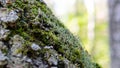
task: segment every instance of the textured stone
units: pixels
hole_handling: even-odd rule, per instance
[[[48,49],[52,49],[54,47],[52,46],[46,46],[43,48]]]
[[[17,51],[20,47],[21,49],[24,42],[24,40],[21,36],[17,35],[13,35],[15,36],[12,38],[11,39],[10,44],[12,44],[11,51],[12,55],[18,56],[16,55],[18,55]]]
[[[57,65],[58,63],[58,59],[54,56],[52,55],[48,60],[49,64],[52,65]]]
[[[14,10],[8,11],[8,9],[6,8],[0,8],[0,21],[5,22],[9,22],[14,23],[18,18],[17,14]]]
[[[33,62],[32,65],[33,63],[33,68],[48,68],[49,67],[47,63],[46,62],[41,59],[43,58],[38,57],[40,58],[34,59],[33,58]]]
[[[0,50],[0,66],[2,66],[6,65],[8,61],[7,62],[8,57],[6,57]]]
[[[36,51],[42,49],[39,47],[40,46],[34,43],[32,43],[31,48]]]
[[[4,28],[1,26],[0,27],[0,39],[5,39],[9,33],[9,30]]]

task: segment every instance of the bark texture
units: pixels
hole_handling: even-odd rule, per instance
[[[111,68],[120,68],[120,0],[109,0],[109,5],[110,17],[109,15],[110,19],[109,23],[110,21],[110,46],[111,50],[110,48],[111,54]]]
[[[66,29],[64,25],[55,17],[45,3],[41,0],[0,0],[0,68],[100,68],[99,65],[93,62],[92,61],[88,53],[82,47],[78,39],[70,33],[68,29]]]

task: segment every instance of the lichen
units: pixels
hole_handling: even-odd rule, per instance
[[[99,68],[99,66],[91,60],[91,58],[87,52],[82,48],[82,46],[79,41],[81,41],[73,35],[53,14],[51,11],[44,2],[42,2],[39,0],[14,0],[16,1],[8,5],[6,3],[6,8],[9,8],[9,10],[17,12],[16,13],[16,14],[19,18],[16,19],[12,24],[8,22],[6,25],[6,29],[8,29],[11,31],[5,40],[6,41],[8,41],[12,39],[10,38],[15,36],[13,35],[18,35],[22,37],[23,37],[24,41],[25,42],[21,44],[20,48],[17,49],[15,53],[26,55],[31,58],[35,58],[39,56],[43,56],[49,51],[49,48],[46,48],[46,46],[52,46],[51,50],[52,49],[56,50],[56,52],[62,56],[61,61],[63,61],[65,57],[66,58],[72,63],[79,67],[80,68]],[[30,46],[34,43],[37,43],[35,44],[39,45],[40,49],[35,50]],[[60,61],[58,64],[62,64]],[[50,62],[52,62],[51,59]],[[13,46],[15,45],[10,45]],[[57,64],[56,62],[55,64]],[[59,68],[59,66],[57,67]],[[60,59],[60,56],[59,57]]]
[[[2,28],[2,26],[0,26],[0,40],[3,39],[5,39],[9,33],[9,30]]]
[[[2,67],[7,64],[8,61],[7,60],[8,56],[7,58],[1,51],[0,49],[0,67]]]

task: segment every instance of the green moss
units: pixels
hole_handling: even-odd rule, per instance
[[[8,49],[1,49],[2,53],[4,53],[6,55],[8,53]]]
[[[22,48],[18,49],[18,51],[16,52],[23,53],[25,55],[29,55],[31,57],[35,57],[39,55],[39,54],[43,54],[48,50],[42,49],[44,50],[34,51],[30,48],[31,41],[32,42],[34,42],[38,44],[42,47],[47,46],[53,46],[56,51],[64,57],[71,61],[72,63],[76,64],[81,68],[99,68],[99,66],[97,66],[92,62],[91,58],[85,50],[83,50],[83,49],[79,41],[80,41],[79,39],[74,36],[73,35],[62,23],[53,15],[51,11],[47,6],[47,5],[42,2],[39,2],[39,0],[17,0],[10,6],[8,6],[9,9],[18,10],[19,10],[18,15],[19,13],[19,19],[20,20],[16,21],[15,27],[6,27],[12,31],[8,37],[9,40],[9,37],[14,35],[17,34],[18,34],[23,37],[26,41]],[[36,24],[35,23],[35,22],[40,22]]]

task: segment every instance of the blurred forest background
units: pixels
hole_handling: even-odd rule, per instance
[[[99,63],[103,68],[109,68],[110,62],[109,44],[108,40],[109,42],[108,35],[109,37],[108,32],[109,34],[108,29],[108,9],[107,0],[44,0],[50,8],[51,8],[54,13],[65,25],[75,36],[80,37],[81,41],[81,43],[83,46],[89,53],[95,62]]]

